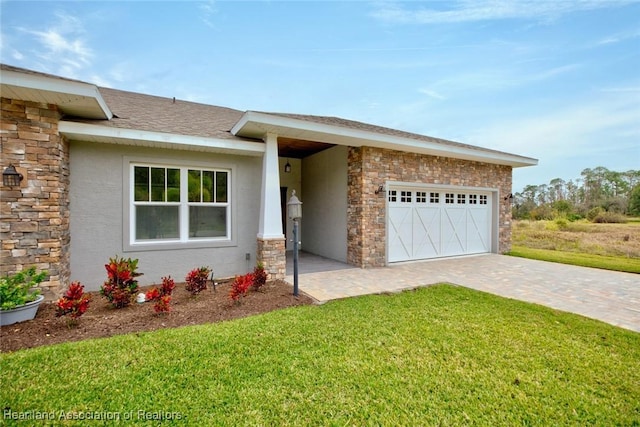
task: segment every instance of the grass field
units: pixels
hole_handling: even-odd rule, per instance
[[[640,421],[640,334],[590,319],[450,285],[439,285],[399,294],[360,297],[332,302],[321,306],[305,306],[229,322],[139,334],[39,348],[0,355],[0,399],[4,408],[5,425],[32,425],[10,420],[28,411],[56,418],[54,425],[103,425],[60,418],[96,415],[128,417],[144,426],[161,424],[145,417],[165,418],[161,425],[585,425],[638,425]]]
[[[629,272],[640,273],[640,222],[632,221],[626,224],[595,224],[584,221],[570,222],[563,220],[554,221],[514,221],[512,231],[512,248],[511,255],[557,262]]]

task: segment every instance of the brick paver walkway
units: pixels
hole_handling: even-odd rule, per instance
[[[382,268],[360,269],[303,253],[300,261],[299,288],[320,302],[360,295],[399,291],[431,284],[447,282],[506,297],[539,304],[596,319],[625,328],[640,332],[640,275],[573,266],[493,254],[397,264]],[[287,280],[293,284],[292,269],[288,262]]]

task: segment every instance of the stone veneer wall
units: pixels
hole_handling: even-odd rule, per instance
[[[270,280],[280,279],[284,279],[286,274],[286,262],[285,239],[265,239],[257,238],[257,262],[262,263],[266,272],[268,273]]]
[[[387,181],[404,182],[475,187],[497,188],[500,194],[499,207],[499,252],[503,253],[511,249],[511,202],[503,200],[504,196],[510,194],[512,189],[512,167],[499,165],[432,156],[368,147],[350,147],[348,157],[348,250],[347,259],[348,263],[362,268],[386,265],[386,236],[385,193],[375,194],[375,190]]]
[[[2,243],[0,270],[1,274],[10,274],[34,266],[49,273],[48,281],[42,284],[57,292],[67,285],[70,273],[69,247],[70,243],[69,212],[69,144],[58,134],[59,111],[55,105],[1,98],[0,116],[1,158],[0,165],[3,171],[9,164],[26,169],[27,173],[20,188],[1,187],[0,191],[1,219],[0,234]]]

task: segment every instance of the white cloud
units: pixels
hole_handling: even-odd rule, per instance
[[[217,9],[215,0],[210,0],[205,2],[198,5],[198,7],[202,13],[200,17],[201,21],[205,23],[209,28],[216,28],[213,22],[213,18],[217,13]]]
[[[85,32],[81,20],[74,16],[60,12],[55,14],[56,22],[50,27],[44,30],[36,30],[25,28],[18,28],[19,32],[33,36],[37,42],[33,50],[34,55],[41,60],[45,68],[58,68],[54,71],[66,77],[78,78],[77,72],[90,66],[94,55],[93,50],[88,46],[83,38]]]
[[[565,14],[580,11],[612,7],[630,3],[623,0],[619,1],[577,0],[567,1],[545,0],[460,0],[452,3],[438,3],[436,4],[451,6],[446,9],[412,8],[393,2],[378,3],[371,16],[384,22],[391,23],[433,24],[470,22],[491,20],[514,19],[551,20]]]
[[[608,142],[616,139],[618,149],[629,148],[638,142],[629,140],[626,144],[622,138],[625,135],[632,138],[640,133],[640,105],[633,96],[616,96],[607,98],[595,99],[590,103],[572,105],[560,110],[551,111],[545,114],[514,120],[504,116],[499,122],[477,130],[467,139],[468,142],[511,152],[520,152],[524,149],[530,151],[529,155],[540,157],[551,156],[555,158],[570,158],[577,155],[595,155],[609,151],[614,149]]]
[[[603,38],[594,44],[597,46],[599,46],[619,43],[627,40],[636,38],[640,37],[640,30],[634,30],[632,31],[620,32],[612,34],[608,36]]]
[[[418,90],[418,92],[428,96],[428,97],[440,100],[444,100],[447,98],[446,97],[435,91],[430,89],[422,88]]]

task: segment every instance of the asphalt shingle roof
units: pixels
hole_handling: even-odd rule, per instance
[[[191,102],[100,87],[99,90],[114,116],[112,120],[90,120],[78,118],[64,118],[69,120],[113,127],[158,132],[214,138],[231,139],[242,139],[232,135],[229,131],[244,113],[240,110]]]

